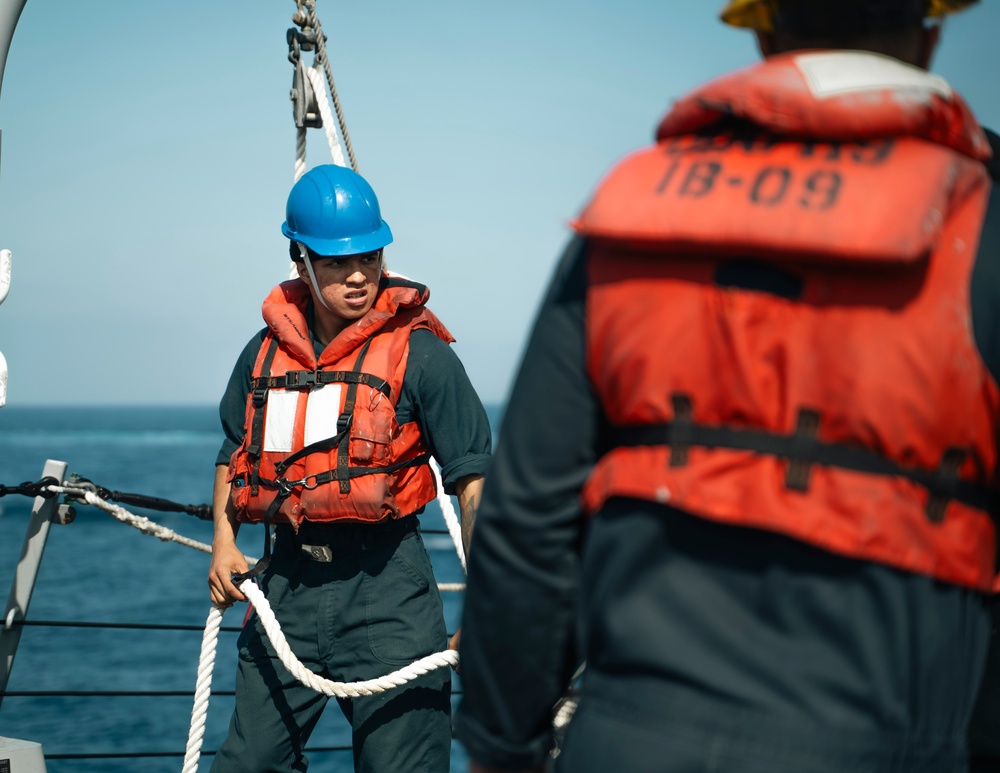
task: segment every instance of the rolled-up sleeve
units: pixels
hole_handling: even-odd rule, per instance
[[[440,465],[445,493],[453,494],[458,480],[469,475],[485,475],[492,459],[492,434],[487,413],[459,358],[449,345],[428,330],[418,329],[411,334],[409,358],[404,381],[404,390],[411,404],[412,411],[433,456]]]

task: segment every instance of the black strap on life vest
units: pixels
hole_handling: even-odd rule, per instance
[[[250,442],[246,451],[252,460],[250,482],[252,495],[256,496],[258,492],[258,484],[260,460],[263,443],[263,434],[267,391],[266,387],[253,386],[250,394],[253,407],[253,416],[251,422],[251,430]],[[262,373],[265,377],[269,374],[279,343],[277,337],[272,337],[268,350],[262,363]]]
[[[339,467],[320,473],[311,474],[300,480],[292,481],[282,478],[271,480],[260,478],[261,486],[278,488],[278,494],[268,509],[268,513],[276,514],[282,500],[288,496],[296,488],[302,488],[313,489],[323,484],[338,481],[348,480],[374,474],[390,474],[404,468],[423,465],[428,463],[431,457],[430,453],[424,453],[407,460],[394,462],[388,465],[376,467],[361,466],[347,467]]]
[[[352,371],[289,371],[281,376],[271,376],[270,371],[278,345],[277,337],[273,337],[262,364],[261,375],[252,379],[250,392],[254,411],[251,423],[251,436],[247,451],[253,460],[250,479],[252,495],[256,496],[261,485],[278,489],[264,516],[265,542],[263,555],[250,571],[233,576],[232,581],[237,584],[246,579],[259,576],[267,567],[270,561],[270,536],[271,526],[284,500],[288,498],[296,487],[308,485],[308,480],[290,481],[280,477],[272,481],[260,477],[259,470],[263,439],[264,419],[268,390],[272,388],[308,389],[331,383],[348,383],[348,389],[344,408],[338,417],[336,435],[306,446],[275,465],[276,470],[280,475],[297,460],[312,453],[338,447],[338,469],[310,477],[316,481],[310,487],[332,480],[340,480],[341,492],[350,493],[349,477],[378,472],[388,472],[419,462],[415,460],[382,468],[347,468],[349,443],[341,442],[347,437],[353,415],[358,385],[365,384],[389,397],[391,393],[390,385],[384,379],[359,371],[373,338],[368,339],[361,348]]]
[[[340,467],[296,481],[289,481],[283,478],[269,480],[261,478],[259,482],[262,486],[278,488],[276,494],[264,516],[265,532],[265,544],[263,554],[254,567],[246,572],[232,576],[232,582],[238,586],[245,579],[255,578],[267,568],[271,559],[270,538],[271,525],[283,501],[298,487],[314,488],[320,485],[336,480],[342,483],[351,479],[372,474],[387,474],[409,467],[427,464],[432,456],[428,452],[408,460],[396,462],[383,467]]]
[[[280,488],[265,514],[264,519],[265,530],[264,535],[264,547],[262,557],[246,572],[231,575],[231,582],[238,587],[244,580],[256,578],[265,571],[271,561],[271,524],[283,500],[290,495],[291,489],[285,490]],[[260,483],[265,485],[272,482],[260,478]]]
[[[326,371],[322,370],[308,371],[289,371],[282,376],[260,377],[253,379],[253,388],[273,389],[277,388],[300,389],[310,389],[314,387],[334,383],[363,384],[381,392],[387,397],[391,397],[391,387],[385,380],[371,374],[352,371]]]
[[[958,473],[968,453],[962,448],[949,448],[936,471],[903,466],[865,448],[817,440],[820,413],[809,409],[800,409],[796,429],[792,434],[783,435],[760,430],[698,424],[694,422],[691,401],[687,395],[672,395],[675,418],[672,422],[638,425],[616,425],[609,428],[606,435],[608,447],[665,446],[670,448],[669,466],[678,467],[687,464],[687,452],[691,446],[740,450],[780,457],[789,461],[785,484],[791,490],[807,491],[811,465],[836,467],[864,473],[905,478],[927,489],[931,495],[926,513],[933,522],[941,522],[948,500],[954,500],[983,511],[998,521],[997,492],[986,486],[960,479]]]
[[[344,408],[337,417],[337,434],[305,446],[279,462],[275,466],[276,471],[280,476],[296,461],[313,453],[324,451],[340,446],[343,440],[347,437],[353,416],[353,408],[358,384],[366,384],[387,396],[392,392],[388,384],[382,379],[360,371],[361,364],[371,342],[369,338],[360,351],[353,371],[334,371],[328,373],[338,376],[342,375],[347,377],[313,382],[313,386],[320,383],[331,383],[340,382],[349,384]],[[295,371],[290,373],[324,374],[323,371],[308,372],[304,371]],[[349,445],[344,443],[344,448]]]
[[[348,387],[343,410],[338,418],[338,432],[345,435],[349,430],[353,415],[357,394],[358,382],[351,382]],[[350,442],[338,442],[337,471],[341,474],[338,478],[340,489],[340,493],[345,494],[349,493],[351,489],[348,471],[349,453]],[[354,373],[360,373],[363,361],[374,338],[369,338],[359,352],[353,369]]]

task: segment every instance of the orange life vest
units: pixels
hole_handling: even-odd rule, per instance
[[[626,158],[606,178],[573,226],[589,239],[587,312],[588,370],[611,426],[607,453],[598,462],[582,492],[585,509],[596,513],[610,497],[627,496],[661,502],[715,521],[776,531],[827,550],[982,590],[997,589],[995,522],[1000,394],[973,341],[969,288],[991,184],[983,163],[990,155],[987,139],[964,103],[941,79],[883,56],[845,52],[782,55],[710,84],[679,102],[661,123],[656,145]],[[793,284],[786,297],[730,278],[748,265],[776,270]]]
[[[322,522],[342,520],[376,522],[412,514],[436,497],[436,482],[429,465],[429,452],[415,421],[397,425],[395,408],[400,395],[408,358],[410,333],[425,327],[447,342],[455,340],[425,304],[429,294],[423,286],[384,274],[377,301],[366,316],[334,338],[317,360],[305,315],[310,295],[304,282],[292,279],[273,289],[262,307],[269,328],[254,366],[253,387],[247,399],[244,442],[230,460],[229,476],[233,502],[241,521],[287,521],[297,528],[303,519]]]

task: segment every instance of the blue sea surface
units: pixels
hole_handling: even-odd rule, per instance
[[[7,692],[0,705],[0,736],[42,743],[48,773],[175,773],[181,770],[189,726],[201,643],[201,631],[171,631],[49,625],[45,623],[80,622],[162,624],[203,627],[211,609],[206,581],[209,555],[194,549],[157,539],[119,522],[99,508],[76,504],[76,519],[68,525],[52,525]],[[109,490],[158,497],[182,504],[210,503],[215,460],[222,438],[215,407],[116,407],[44,408],[7,406],[0,411],[0,484],[9,487],[40,479],[46,458],[67,462],[69,470]],[[32,499],[14,494],[0,498],[0,592],[6,593],[12,585],[31,510]],[[211,696],[199,770],[206,771],[228,728],[233,697]],[[426,541],[439,582],[463,582],[464,575],[449,535],[428,534]],[[212,525],[187,514],[126,508],[206,545],[211,541]],[[220,632],[212,689],[232,692],[235,676],[237,632]],[[310,742],[310,747],[350,746],[350,728],[332,701]],[[310,771],[344,773],[354,770],[349,750],[310,753]],[[125,691],[176,691],[189,693],[181,696],[21,696],[17,692]],[[263,528],[246,526],[239,532],[239,547],[250,556],[262,554]],[[459,624],[460,593],[443,593],[449,632]],[[435,501],[420,518],[425,530],[445,530],[440,508]],[[224,614],[223,628],[239,628],[246,608],[241,604]],[[461,747],[454,745],[452,771],[465,771],[468,765]],[[460,694],[460,680],[453,674],[453,689]],[[489,411],[495,425],[499,410]]]

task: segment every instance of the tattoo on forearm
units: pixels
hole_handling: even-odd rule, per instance
[[[466,557],[468,557],[474,524],[479,504],[479,499],[478,494],[470,497],[461,503],[461,529],[463,545],[465,551]]]

